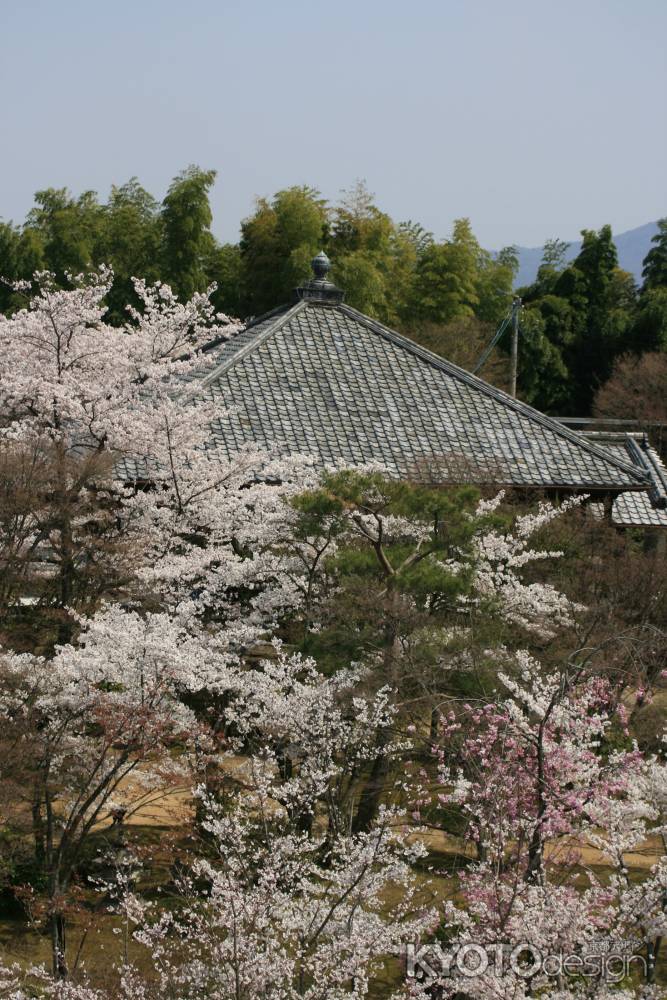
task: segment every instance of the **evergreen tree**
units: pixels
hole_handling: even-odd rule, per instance
[[[631,347],[638,354],[657,351],[667,351],[667,284],[649,288],[644,287],[640,296],[638,310],[633,330]]]
[[[455,319],[473,315],[474,282],[472,276],[458,273],[453,264],[451,249],[447,243],[434,243],[424,251],[418,262],[413,292],[412,314],[420,321],[442,324],[447,324]]]
[[[217,312],[223,313],[231,317],[239,317],[242,311],[241,302],[242,263],[239,245],[226,243],[222,245],[217,244],[213,246],[205,262],[207,276],[210,282],[215,283],[216,289],[212,295],[211,300]]]
[[[29,228],[24,228],[20,233],[17,256],[17,277],[28,280],[37,271],[43,269],[48,266],[44,256],[44,246],[39,234]]]
[[[343,192],[342,200],[334,209],[329,251],[333,261],[333,277],[344,291],[347,302],[354,307],[389,324],[397,324],[409,297],[420,246],[427,244],[429,236],[418,226],[411,223],[407,226],[397,226],[390,217],[375,205],[373,196],[361,180],[351,190]]]
[[[378,266],[378,262],[371,253],[365,250],[355,250],[338,258],[332,275],[338,286],[344,290],[346,303],[364,313],[386,321],[388,309],[386,276]]]
[[[419,223],[408,220],[398,224],[397,229],[398,236],[404,239],[413,246],[416,258],[421,257],[425,250],[434,243],[433,233],[426,231]]]
[[[644,258],[642,274],[644,279],[639,301],[639,308],[633,333],[633,348],[637,353],[667,350],[667,218],[658,220],[658,231],[652,239],[653,246]]]
[[[524,301],[524,307],[521,312],[519,347],[518,386],[518,397],[543,411],[556,414],[569,412],[571,405],[571,380],[565,360],[566,349],[572,338],[572,310],[567,300],[555,295],[545,295],[536,299]],[[509,336],[500,341],[502,349],[507,355],[510,345]],[[521,288],[520,293],[527,291]]]
[[[521,322],[521,359],[518,372],[518,390],[521,398],[540,409],[549,412],[568,412],[571,408],[571,381],[565,359],[566,351],[573,341],[573,310],[569,300],[564,294],[556,294],[556,286],[565,268],[564,259],[568,244],[552,238],[544,243],[542,259],[533,284],[517,290],[524,304]],[[569,273],[567,281],[573,283],[576,277]]]
[[[215,242],[210,231],[212,216],[209,200],[209,192],[216,176],[216,170],[203,170],[196,166],[190,166],[173,180],[163,202],[161,215],[163,230],[162,261],[162,276],[171,286],[181,299],[188,300],[196,291],[203,291],[208,285],[205,263]]]
[[[630,319],[627,285],[618,275],[618,258],[610,226],[606,225],[598,231],[582,230],[582,248],[572,266],[564,271],[554,290],[568,299],[573,310],[573,340],[566,359],[573,379],[572,405],[574,414],[589,413],[593,397],[599,386],[610,377],[615,357],[621,352]]]
[[[209,194],[216,173],[192,166],[175,177],[161,206],[135,179],[112,189],[105,205],[91,191],[75,197],[65,188],[40,190],[23,226],[0,222],[0,275],[11,281],[28,278],[38,269],[52,270],[60,284],[68,286],[68,276],[108,262],[116,275],[108,297],[108,322],[121,323],[126,303],[134,300],[132,277],[167,281],[183,299],[215,282],[215,309],[232,316],[257,315],[291,301],[294,288],[311,276],[311,258],[324,247],[332,260],[332,276],[351,305],[426,344],[451,355],[455,337],[465,340],[454,352],[458,358],[475,359],[510,307],[518,261],[513,246],[493,255],[481,248],[467,219],[456,219],[451,237],[439,243],[416,222],[395,223],[378,205],[362,181],[346,192],[333,208],[314,189],[303,185],[279,190],[271,199],[259,198],[254,213],[242,223],[241,243],[220,245],[212,234]],[[610,227],[585,232],[578,257],[566,265],[568,244],[558,239],[547,240],[535,282],[519,291],[524,301],[519,376],[520,397],[544,410],[587,414],[595,391],[609,377],[615,358],[624,353],[667,350],[667,219],[662,219],[644,263],[644,284],[639,296],[630,275],[619,270]],[[23,300],[5,284],[0,286],[0,310],[9,314]],[[497,360],[504,372],[509,338],[501,344]]]
[[[636,290],[632,276],[618,268],[616,251],[610,227],[605,226],[598,232],[584,230],[581,251],[575,260],[564,266],[567,244],[558,240],[547,241],[535,282],[531,286],[519,290],[525,306],[523,321],[526,335],[522,340],[522,360],[519,370],[519,386],[522,397],[537,407],[548,411],[584,415],[589,412],[595,391],[609,377],[616,357],[631,345],[636,308]]]
[[[37,233],[30,229],[22,230],[11,223],[0,222],[0,312],[8,315],[25,305],[25,298],[11,287],[14,282],[31,278],[35,272],[45,267],[43,242]]]
[[[103,228],[104,209],[98,202],[96,193],[92,191],[83,192],[78,198],[74,198],[66,188],[57,189],[49,188],[35,193],[35,206],[28,214],[24,231],[32,231],[33,250],[39,245],[44,267],[53,272],[60,284],[69,285],[67,274],[75,275],[91,269],[99,261],[100,247],[100,238]]]
[[[420,321],[445,324],[471,316],[496,325],[507,312],[511,302],[513,281],[518,265],[518,257],[515,247],[505,247],[496,257],[482,249],[473,233],[468,219],[455,220],[451,238],[442,244],[429,243],[418,256],[413,291],[412,310]]]
[[[113,323],[122,323],[126,315],[126,305],[131,302],[137,304],[131,279],[139,277],[153,282],[161,276],[160,267],[162,227],[158,211],[158,203],[139,183],[136,177],[119,187],[113,186],[105,209],[104,225],[98,263],[108,263],[114,270],[114,282],[107,299],[109,307],[108,320]]]
[[[534,300],[544,295],[553,293],[556,282],[566,266],[565,257],[569,244],[559,239],[554,238],[546,241],[543,248],[542,258],[538,269],[535,281],[529,290],[521,290],[524,301],[529,298]]]
[[[305,186],[297,186],[277,192],[272,200],[259,199],[254,215],[243,222],[240,249],[240,295],[241,311],[245,314],[258,315],[290,301],[295,287],[310,276],[310,261],[322,247],[327,233],[328,216],[326,203],[315,189]]]
[[[590,230],[582,230],[582,247],[573,265],[584,275],[588,304],[588,323],[603,321],[608,302],[608,292],[618,265],[618,259],[610,225],[605,225],[597,232]]]
[[[514,279],[518,268],[518,253],[516,247],[510,246],[502,249],[495,257],[480,248],[478,258],[477,292],[479,301],[475,311],[478,318],[496,326],[507,313],[512,301]]]
[[[442,243],[434,243],[426,247],[418,260],[413,291],[413,312],[416,318],[422,321],[444,324],[473,315],[479,302],[478,291],[478,266],[479,248],[467,219],[460,219],[455,222],[451,239]]]
[[[659,287],[667,287],[667,218],[658,219],[658,231],[652,238],[651,242],[655,244],[649,251],[644,259],[642,273],[644,281],[643,288],[647,290]]]
[[[540,266],[551,269],[556,272],[562,271],[565,266],[565,257],[570,244],[558,238],[552,238],[545,241],[543,248],[542,262]]]
[[[18,259],[20,236],[20,231],[10,222],[0,221],[0,312],[7,313],[11,311],[15,296],[8,283],[14,281],[19,278],[18,265]]]
[[[380,210],[374,202],[374,197],[363,181],[358,181],[351,189],[342,192],[341,201],[334,207],[330,247],[333,258],[360,251],[365,251],[378,257],[379,262],[391,253],[391,242],[397,228],[389,216]]]

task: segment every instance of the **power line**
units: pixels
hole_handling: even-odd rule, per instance
[[[510,395],[516,399],[517,376],[518,356],[519,313],[521,305],[521,300],[518,296],[513,299],[511,318],[512,322],[511,359],[510,368]]]
[[[486,362],[495,346],[496,346],[510,322],[512,317],[511,311],[502,321],[490,343],[483,353],[474,369],[471,372],[476,375]]]
[[[510,310],[499,326],[491,341],[481,356],[472,373],[477,375],[487,361],[493,350],[500,340],[507,327],[512,324],[511,365],[511,385],[510,394],[516,397],[516,379],[519,325],[519,314],[521,306],[521,300],[517,295],[514,299]]]

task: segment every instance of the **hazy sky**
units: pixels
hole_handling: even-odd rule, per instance
[[[251,212],[254,198],[293,184],[309,183],[331,198],[363,177],[382,207],[397,219],[413,218],[442,238],[456,217],[469,216],[480,240],[490,249],[504,244],[539,245],[548,237],[576,238],[580,229],[610,222],[617,233],[667,214],[667,55],[667,0],[337,0],[327,3],[297,0],[0,0],[0,91],[2,98],[0,217],[22,220],[36,189],[51,186],[96,190],[105,198],[111,185],[135,176],[160,199],[173,176],[190,162],[219,170],[213,196],[214,230],[221,239],[236,240],[239,220]]]

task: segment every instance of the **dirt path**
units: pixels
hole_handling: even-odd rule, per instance
[[[556,863],[575,864],[597,867],[608,867],[613,860],[601,850],[587,842],[578,841],[572,838],[563,838],[558,841],[548,844],[545,851],[546,857]],[[666,854],[661,836],[650,836],[633,850],[624,854],[624,862],[629,869],[648,870]],[[457,854],[473,858],[475,853],[471,845],[466,845],[458,838],[438,830],[429,830],[419,837],[430,850],[444,854]]]
[[[194,802],[190,787],[186,785],[168,787],[162,790],[154,790],[144,793],[140,781],[129,779],[120,800],[126,797],[129,816],[123,821],[128,825],[137,826],[176,827],[183,826],[192,820],[194,813]],[[598,848],[585,841],[577,841],[571,838],[562,838],[547,845],[546,856],[555,863],[576,864],[597,867],[607,867],[613,860]],[[666,853],[662,837],[650,836],[633,850],[624,855],[625,863],[629,869],[648,870]],[[451,855],[457,854],[474,858],[474,849],[458,838],[439,830],[429,830],[418,836],[431,851]],[[242,782],[250,777],[247,773],[248,757],[230,757],[221,762],[221,769]],[[113,818],[107,817],[99,824],[100,828],[110,825]]]

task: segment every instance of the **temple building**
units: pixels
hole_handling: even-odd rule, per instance
[[[222,416],[212,424],[212,444],[229,457],[249,442],[281,453],[311,455],[320,465],[380,462],[394,475],[436,483],[473,483],[560,496],[586,493],[620,524],[667,525],[667,474],[656,453],[632,435],[595,435],[576,432],[348,306],[341,291],[328,279],[329,261],[322,252],[313,260],[313,278],[297,290],[294,303],[255,319],[240,334],[206,351],[204,368],[190,376],[187,394],[219,401]]]

